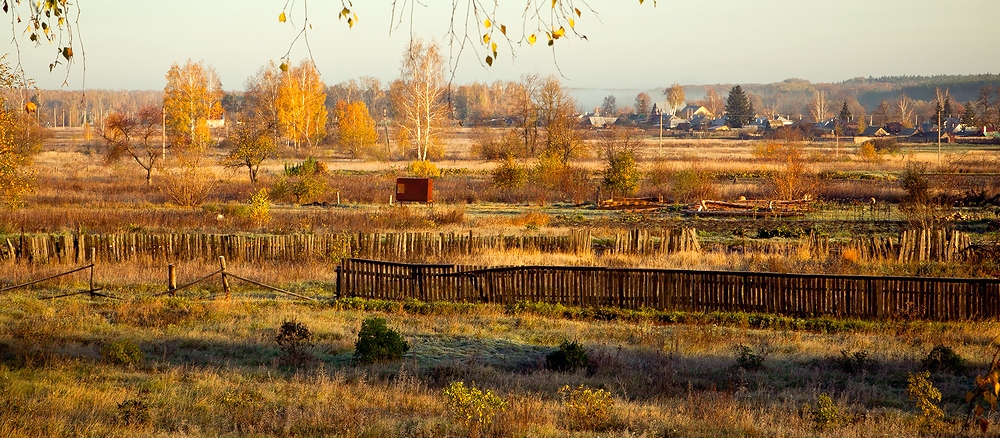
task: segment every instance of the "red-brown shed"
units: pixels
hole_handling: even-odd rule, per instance
[[[432,180],[428,178],[397,178],[396,185],[396,200],[402,202],[421,202],[428,203],[433,202],[433,188]]]

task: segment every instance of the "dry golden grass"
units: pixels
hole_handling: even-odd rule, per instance
[[[343,309],[342,305],[306,304],[267,300],[199,301],[168,299],[100,303],[74,299],[41,301],[25,295],[4,295],[0,301],[0,401],[0,433],[4,436],[158,436],[162,435],[349,436],[468,436],[469,431],[447,411],[440,389],[452,381],[464,381],[495,392],[509,407],[484,432],[485,436],[569,436],[559,387],[583,385],[610,390],[615,402],[612,418],[595,430],[575,431],[580,436],[822,436],[853,437],[918,435],[920,424],[911,402],[905,399],[905,373],[921,369],[920,360],[936,344],[949,345],[972,363],[970,372],[932,374],[932,381],[945,395],[942,407],[952,420],[962,418],[961,393],[972,385],[975,372],[986,365],[986,346],[1000,330],[995,321],[975,324],[886,323],[858,331],[833,334],[748,329],[737,325],[656,325],[615,321],[568,320],[488,306],[445,305],[412,312],[373,312]],[[352,346],[363,317],[384,316],[413,346],[401,362],[363,366],[351,363]],[[297,370],[281,366],[273,339],[280,323],[291,318],[306,325],[316,335],[315,363]],[[565,338],[583,343],[591,360],[587,371],[556,373],[543,369],[544,356]],[[136,367],[123,367],[101,361],[99,346],[124,338],[134,339],[146,356]],[[830,393],[844,417],[832,429],[818,430],[802,406],[814,403],[819,393]],[[734,347],[745,344],[767,353],[762,370],[746,371],[736,365]],[[869,352],[873,367],[853,376],[838,366],[841,350]],[[134,399],[145,405],[148,418],[128,425],[118,404]],[[24,337],[8,329],[27,323],[39,334],[49,329],[50,336]],[[961,436],[959,425],[950,424],[946,433]],[[24,357],[29,350],[35,359],[29,364]]]

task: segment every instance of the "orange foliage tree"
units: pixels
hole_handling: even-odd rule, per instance
[[[308,61],[304,61],[292,68],[284,67],[276,102],[278,120],[284,136],[291,141],[296,149],[304,144],[310,147],[320,142],[326,135],[327,110],[325,104],[326,97],[325,85],[313,63]]]

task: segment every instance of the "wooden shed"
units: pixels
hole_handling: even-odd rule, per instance
[[[396,200],[402,202],[419,202],[428,203],[433,202],[433,187],[432,180],[428,178],[397,178],[396,185]]]

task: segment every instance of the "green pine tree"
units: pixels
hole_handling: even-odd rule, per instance
[[[754,114],[754,110],[751,102],[746,94],[742,89],[740,85],[735,85],[730,91],[725,110],[727,117],[727,125],[732,128],[739,128],[753,120]]]
[[[845,100],[839,114],[839,119],[844,122],[848,121],[852,118],[852,114],[848,106],[848,104],[846,100]]]
[[[973,102],[967,102],[964,113],[961,118],[961,123],[968,126],[976,126],[976,111]]]

